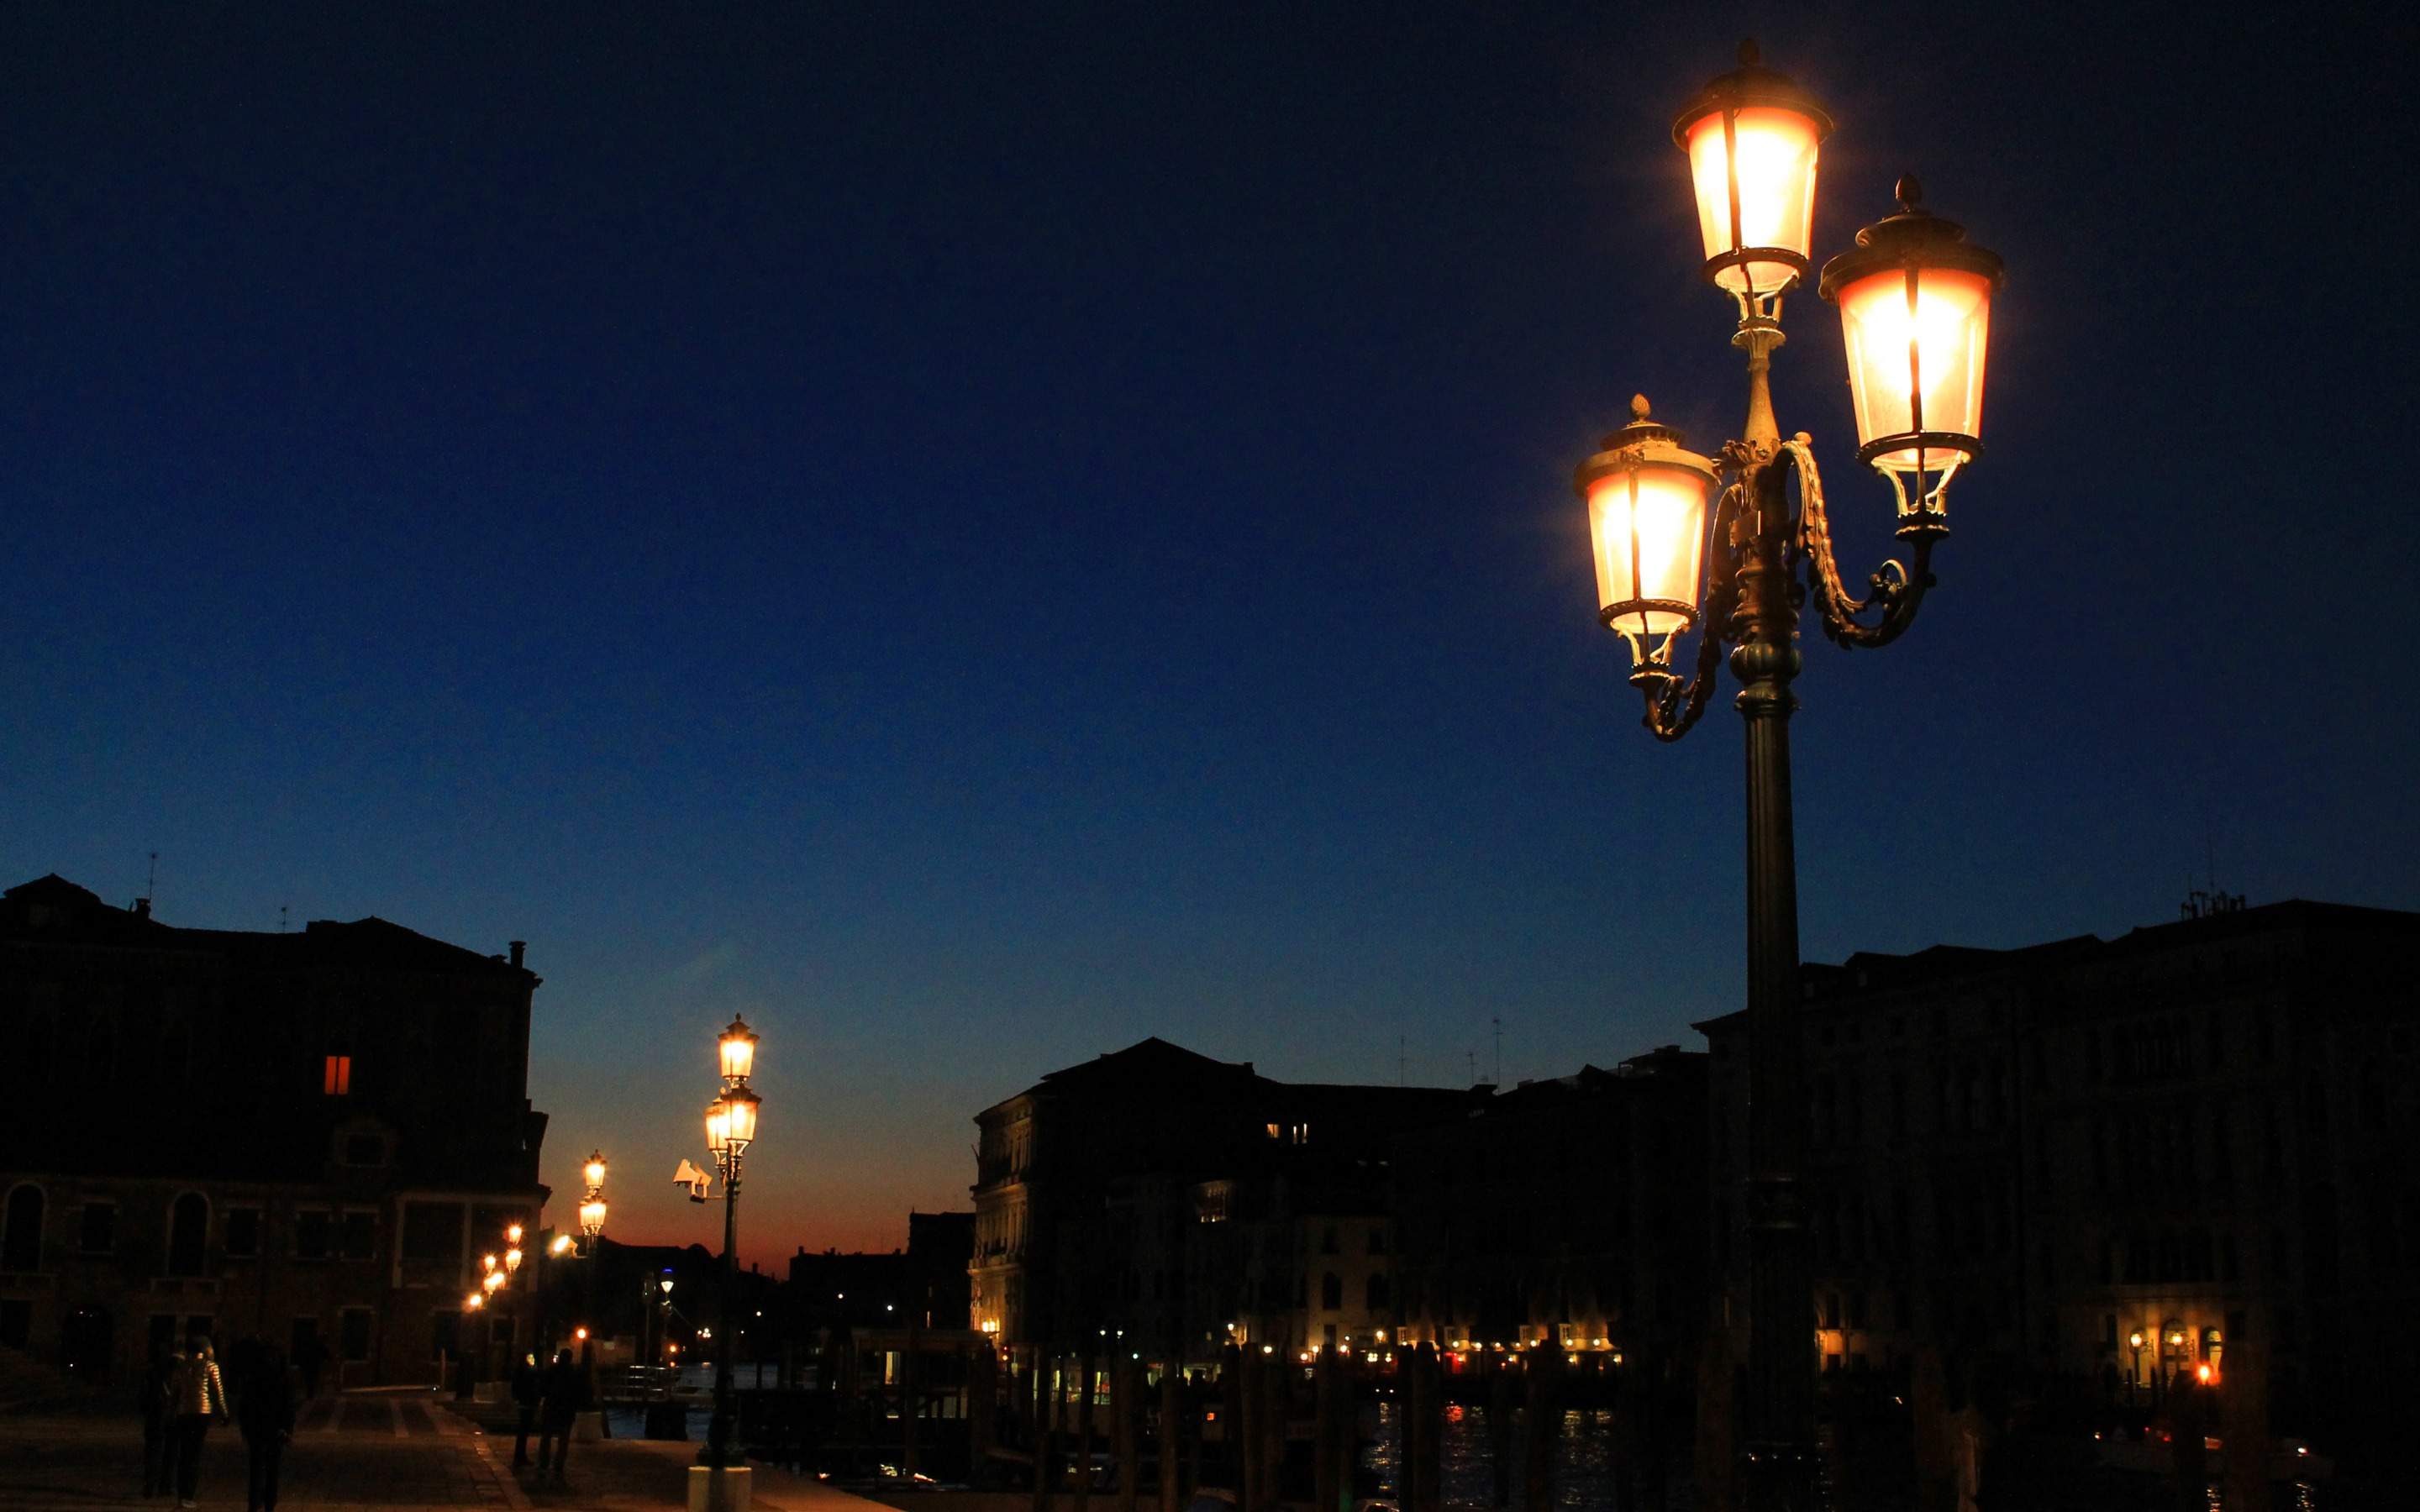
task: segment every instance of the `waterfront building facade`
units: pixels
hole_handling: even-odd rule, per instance
[[[538,979],[521,964],[521,949],[483,956],[376,918],[259,933],[175,928],[51,875],[0,895],[0,1343],[83,1380],[121,1387],[168,1340],[202,1331],[225,1342],[251,1334],[326,1362],[324,1380],[341,1385],[435,1381],[444,1361],[504,1350],[532,1338],[536,1266],[526,1262],[512,1288],[473,1309],[485,1255],[503,1253],[507,1224],[524,1225],[524,1255],[534,1259],[545,1191],[536,1179],[547,1119],[526,1098],[529,1015]]]
[[[971,1312],[976,1327],[1009,1347],[1078,1351],[1118,1337],[1153,1359],[1208,1359],[1238,1336],[1289,1346],[1368,1337],[1391,1312],[1390,1255],[1371,1250],[1391,1251],[1386,1226],[1395,1140],[1408,1131],[1466,1116],[1486,1095],[1475,1090],[1282,1083],[1155,1039],[1058,1072],[980,1114]]]
[[[2105,941],[2089,936],[2002,952],[1941,947],[1904,957],[1865,953],[1802,971],[1811,1107],[1808,1171],[1824,1368],[1851,1373],[1901,1364],[1929,1345],[1958,1367],[1991,1359],[2093,1382],[2109,1399],[2150,1402],[2179,1370],[2224,1372],[2230,1345],[2258,1349],[2280,1430],[2320,1423],[2353,1428],[2397,1399],[2394,1375],[2420,1334],[2420,1184],[2408,1157],[2420,1145],[2418,914],[2296,902],[2248,909],[2202,903],[2193,917]],[[1702,1026],[1714,1053],[1709,1130],[1721,1316],[1744,1345],[1746,1229],[1738,1200],[1745,1145],[1745,1017],[1738,1013]]]

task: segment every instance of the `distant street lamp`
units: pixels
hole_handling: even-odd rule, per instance
[[[706,1134],[722,1181],[725,1211],[722,1296],[716,1349],[716,1373],[713,1413],[699,1463],[718,1471],[745,1467],[745,1451],[731,1444],[736,1429],[735,1349],[738,1332],[737,1306],[737,1206],[744,1152],[755,1136],[760,1098],[747,1086],[758,1038],[737,1014],[718,1041],[722,1089],[705,1116]],[[702,1328],[700,1337],[711,1336]]]
[[[584,1195],[578,1213],[583,1240],[580,1254],[590,1261],[583,1278],[584,1310],[593,1322],[596,1311],[597,1243],[607,1223],[608,1205],[603,1194],[609,1165],[599,1149],[594,1149],[582,1168]],[[579,1337],[582,1345],[582,1365],[590,1364],[587,1328],[579,1329]]]
[[[1808,436],[1783,438],[1771,409],[1769,357],[1782,344],[1781,300],[1808,275],[1817,154],[1834,121],[1805,89],[1763,66],[1748,42],[1736,70],[1713,81],[1681,112],[1672,135],[1689,161],[1709,282],[1733,298],[1740,319],[1731,344],[1746,352],[1748,400],[1744,434],[1709,457],[1683,449],[1683,433],[1652,420],[1646,399],[1575,475],[1590,527],[1602,623],[1628,642],[1650,731],[1668,743],[1686,734],[1706,709],[1727,645],[1747,742],[1749,1355],[1740,1461],[1745,1507],[1757,1512],[1814,1505],[1816,1336],[1803,1163],[1807,1111],[1797,1010],[1798,941],[1789,748],[1799,604],[1812,596],[1825,634],[1844,648],[1883,646],[1905,631],[1933,582],[1930,554],[1946,531],[1946,485],[1978,453],[1989,305],[2003,278],[1999,257],[1964,242],[1962,229],[1926,211],[1913,177],[1899,181],[1900,212],[1858,233],[1855,248],[1823,266],[1818,290],[1841,311],[1861,461],[1880,472],[1897,495],[1896,534],[1912,543],[1912,563],[1886,563],[1859,599],[1841,581]],[[1676,641],[1700,630],[1693,674],[1684,682],[1672,664]]]

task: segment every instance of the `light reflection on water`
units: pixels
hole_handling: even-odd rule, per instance
[[[1610,1412],[1569,1410],[1563,1412],[1556,1457],[1555,1504],[1575,1511],[1618,1508]],[[1494,1505],[1494,1450],[1486,1407],[1449,1405],[1445,1410],[1439,1449],[1444,1488],[1449,1504],[1481,1509]],[[1363,1411],[1363,1433],[1375,1441],[1365,1449],[1362,1462],[1378,1476],[1380,1495],[1399,1503],[1403,1493],[1400,1415],[1396,1402],[1382,1401]],[[1517,1415],[1511,1439],[1509,1506],[1520,1507],[1524,1494],[1523,1452]],[[1695,1502],[1685,1476],[1676,1471],[1668,1494],[1671,1512],[1689,1512]]]

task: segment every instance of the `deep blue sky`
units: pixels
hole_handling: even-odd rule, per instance
[[[1641,388],[1711,451],[1743,403],[1726,303],[1702,285],[1672,110],[1753,34],[1841,118],[1823,159],[1818,243],[1837,252],[1908,169],[2012,270],[1994,318],[1985,461],[1956,487],[1940,591],[1898,647],[1846,656],[1810,635],[1796,746],[1806,954],[2009,944],[2164,920],[2207,866],[2241,892],[2420,907],[2408,613],[2419,532],[2410,479],[2413,125],[2399,11],[1722,6],[102,7],[78,3],[0,10],[0,866],[134,897],[156,849],[163,918],[236,929],[376,914],[488,950],[524,937],[543,976],[533,1078],[558,1184],[592,1144],[617,1157],[618,1233],[705,1238],[663,1179],[697,1139],[714,1029],[738,1007],[764,1027],[768,1104],[749,1253],[900,1241],[906,1208],[963,1204],[973,1112],[1055,1067],[1155,1033],[1289,1077],[1394,1079],[1458,1082],[1501,1016],[1505,1076],[1552,1074],[1678,1040],[1740,993],[1740,738],[1727,707],[1672,749],[1640,732],[1619,643],[1597,628],[1571,468]],[[1792,303],[1776,384],[1785,428],[1814,431],[1857,572],[1885,552],[1883,486],[1856,473],[1836,323],[1812,298]]]

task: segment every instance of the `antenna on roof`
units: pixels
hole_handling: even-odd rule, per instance
[[[289,905],[281,903],[280,910],[279,933],[283,933],[287,932],[288,925],[287,920]]]
[[[1493,1085],[1502,1086],[1501,1064],[1501,1017],[1491,1017],[1491,1024],[1494,1041],[1494,1069]]]
[[[155,901],[157,864],[159,854],[156,850],[148,853],[148,868],[145,896],[147,904]]]
[[[1399,1033],[1398,1060],[1399,1087],[1407,1086],[1405,1036]]]
[[[1466,1051],[1466,1055],[1467,1074],[1470,1084],[1477,1085],[1478,1080],[1475,1068],[1475,1052]]]

